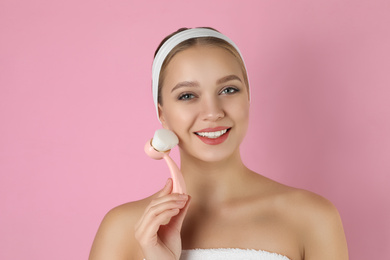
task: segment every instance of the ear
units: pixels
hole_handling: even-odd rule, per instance
[[[158,105],[158,116],[161,123],[163,127],[163,128],[168,129],[165,118],[162,111],[162,107],[159,103]]]

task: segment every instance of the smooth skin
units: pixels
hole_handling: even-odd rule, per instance
[[[247,248],[274,252],[288,257],[292,260],[348,260],[348,254],[346,241],[340,217],[336,208],[327,200],[313,193],[283,185],[249,170],[243,163],[240,156],[239,147],[246,133],[248,124],[250,103],[241,68],[235,57],[220,47],[200,45],[192,47],[175,55],[167,67],[162,94],[163,105],[159,105],[160,119],[164,127],[178,134],[182,169],[189,195],[172,194],[172,182],[170,178],[162,190],[148,198],[138,201],[125,204],[113,209],[105,216],[95,238],[89,260],[109,259],[114,260],[130,259],[135,260],[178,260],[182,249],[205,248]],[[216,145],[204,144],[195,133],[203,129],[221,126],[230,128],[229,136],[223,143]]]

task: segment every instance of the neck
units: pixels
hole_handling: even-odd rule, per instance
[[[214,162],[210,162],[202,161],[184,154],[181,151],[181,168],[186,184],[188,194],[193,198],[191,203],[195,203],[204,207],[213,207],[214,205],[223,203],[242,195],[244,188],[244,184],[252,172],[243,164],[238,150],[236,153],[222,161]]]

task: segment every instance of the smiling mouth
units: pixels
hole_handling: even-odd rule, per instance
[[[220,137],[227,133],[232,128],[227,128],[229,129],[224,129],[219,131],[209,132],[195,132],[195,134],[199,136],[208,138],[213,139],[219,138]]]

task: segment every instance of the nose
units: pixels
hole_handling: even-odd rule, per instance
[[[207,97],[209,98],[204,98],[202,104],[202,111],[201,115],[203,120],[208,121],[217,121],[224,117],[225,115],[221,101],[219,101],[217,97]]]

